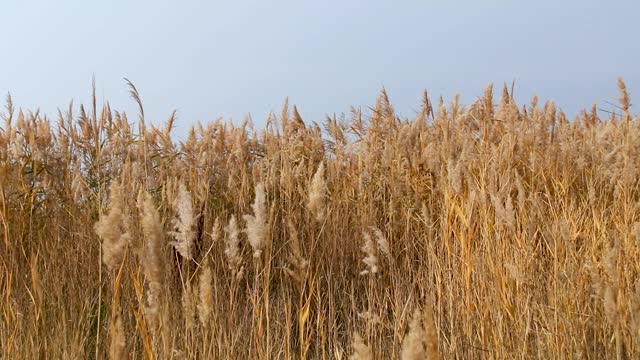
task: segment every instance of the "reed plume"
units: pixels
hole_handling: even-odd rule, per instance
[[[198,317],[202,326],[206,326],[208,322],[213,311],[213,301],[212,274],[210,266],[208,262],[206,262],[201,270],[199,277],[199,301],[197,306],[198,312]]]
[[[181,182],[180,182],[174,206],[174,210],[176,213],[176,218],[174,218],[172,222],[175,230],[169,233],[175,240],[170,243],[182,257],[189,260],[193,260],[192,250],[195,234],[193,228],[195,220],[191,195],[186,189],[185,185]]]
[[[325,216],[325,199],[327,188],[324,175],[324,162],[321,162],[312,179],[309,189],[307,208],[315,217],[317,221],[321,222]]]
[[[162,247],[163,231],[160,216],[154,204],[150,194],[146,191],[140,190],[138,197],[138,206],[141,217],[141,225],[145,239],[145,244],[144,251],[141,255],[141,261],[148,286],[147,293],[147,301],[145,309],[145,314],[148,318],[152,328],[157,328],[159,320],[159,310],[162,300],[162,290],[163,276]]]
[[[363,275],[377,273],[378,269],[378,261],[376,247],[374,242],[372,239],[370,234],[365,231],[363,235],[365,242],[361,249],[366,255],[362,261],[368,267],[359,274]]]
[[[237,221],[235,215],[232,215],[227,225],[224,229],[226,234],[225,241],[225,247],[224,254],[229,264],[229,268],[232,272],[234,278],[240,278],[244,272],[244,268],[242,264],[242,260],[240,252],[240,240],[239,235],[240,231],[238,228]]]
[[[426,336],[422,323],[421,312],[417,309],[416,309],[409,327],[409,331],[403,341],[402,345],[401,360],[421,360],[426,358],[424,343]]]
[[[373,354],[371,350],[368,345],[366,345],[363,339],[359,333],[355,331],[353,341],[353,352],[349,359],[350,360],[373,360]]]
[[[123,188],[121,184],[117,182],[111,182],[109,199],[110,207],[109,212],[105,215],[101,215],[94,227],[96,234],[103,240],[102,247],[102,259],[105,265],[113,272],[117,271],[123,260],[125,250],[131,238],[129,227],[129,222],[124,211],[124,199]]]
[[[266,198],[263,184],[259,183],[256,187],[254,201],[252,205],[253,215],[249,214],[242,216],[246,223],[246,228],[243,230],[247,235],[248,240],[253,250],[253,258],[259,258],[263,251],[265,245],[266,231]]]

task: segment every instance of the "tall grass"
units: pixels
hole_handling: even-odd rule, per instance
[[[328,117],[322,125],[303,121],[296,109],[285,105],[280,116],[270,116],[262,129],[218,121],[194,126],[182,143],[171,139],[174,115],[161,127],[149,125],[137,89],[129,85],[141,111],[136,122],[105,104],[61,111],[55,121],[42,114],[16,110],[8,97],[0,131],[0,357],[8,359],[57,358],[343,359],[494,358],[638,358],[640,351],[640,121],[631,114],[629,95],[620,79],[620,108],[602,118],[595,107],[571,120],[551,102],[519,106],[506,86],[496,102],[491,85],[473,104],[434,102],[425,94],[422,107],[414,119],[398,118],[383,90],[369,116],[354,108],[349,116]]]

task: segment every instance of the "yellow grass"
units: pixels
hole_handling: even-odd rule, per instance
[[[624,82],[619,81],[621,107],[610,115],[591,109],[570,120],[551,103],[518,106],[506,87],[497,102],[490,86],[481,99],[469,105],[434,103],[425,95],[422,108],[414,119],[397,118],[384,90],[369,115],[354,109],[349,116],[327,118],[322,125],[303,121],[295,108],[269,118],[263,130],[219,121],[195,126],[183,143],[171,138],[174,116],[159,128],[149,124],[136,89],[131,86],[141,117],[134,121],[104,105],[62,112],[56,121],[41,114],[17,111],[8,98],[0,139],[0,358],[255,359],[344,359],[483,358],[640,358],[640,121],[632,116]]]

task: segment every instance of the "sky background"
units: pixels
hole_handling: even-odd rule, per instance
[[[527,103],[534,94],[545,100],[554,100],[569,116],[597,101],[600,108],[611,109],[617,95],[616,77],[624,77],[633,102],[640,97],[640,28],[637,24],[640,7],[639,1],[517,1],[497,0],[451,1],[303,0],[164,1],[128,0],[94,1],[80,0],[0,1],[0,93],[11,92],[15,105],[28,109],[39,108],[51,116],[70,102],[89,103],[92,77],[96,77],[98,98],[110,102],[113,108],[126,110],[133,121],[137,112],[123,77],[131,79],[140,91],[148,121],[163,122],[175,108],[178,113],[178,134],[197,121],[208,121],[221,117],[239,122],[249,113],[260,127],[269,111],[279,112],[286,96],[298,107],[305,121],[323,121],[326,114],[348,112],[351,106],[371,106],[384,85],[399,115],[414,117],[425,87],[433,97],[441,95],[449,102],[457,92],[467,105],[481,94],[490,81],[499,87],[515,80],[517,100]]]

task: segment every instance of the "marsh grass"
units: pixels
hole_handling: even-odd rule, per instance
[[[571,120],[551,102],[518,105],[506,85],[496,102],[491,85],[473,104],[432,102],[425,91],[422,107],[413,119],[398,118],[384,90],[368,116],[356,108],[346,117],[328,117],[322,125],[305,121],[286,102],[280,116],[269,116],[263,129],[255,129],[248,120],[238,125],[221,121],[195,125],[182,143],[171,139],[175,114],[160,128],[146,121],[140,95],[130,82],[131,92],[141,111],[136,122],[105,104],[61,111],[55,121],[38,112],[16,110],[8,97],[0,131],[0,357],[9,359],[56,358],[346,359],[483,358],[637,358],[640,354],[640,188],[640,121],[633,117],[625,83],[619,80],[620,108],[603,119],[594,106]]]

